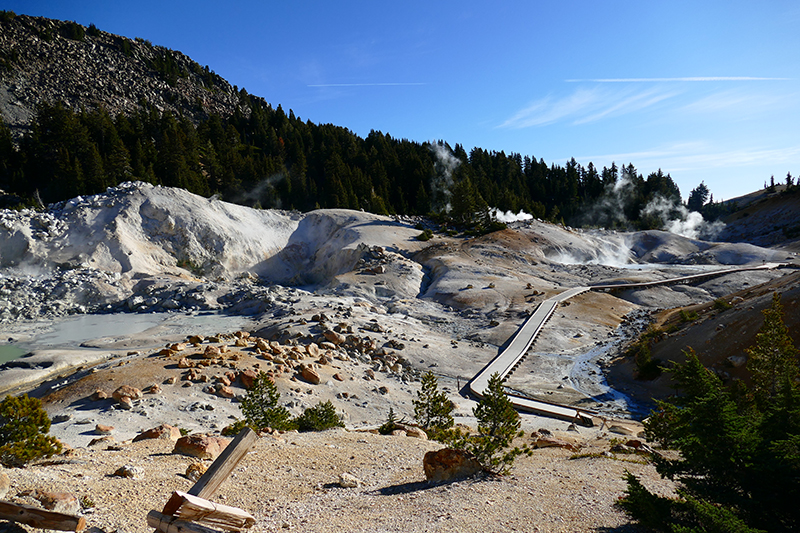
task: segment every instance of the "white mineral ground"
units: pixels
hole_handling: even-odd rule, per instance
[[[318,367],[322,383],[314,385],[287,373],[276,379],[282,400],[295,415],[320,401],[332,400],[349,430],[377,427],[390,410],[410,421],[420,373],[431,369],[456,405],[456,422],[474,426],[466,382],[489,362],[540,301],[569,287],[615,281],[650,281],[727,266],[796,261],[793,252],[744,244],[708,243],[658,231],[627,233],[577,230],[534,220],[477,239],[436,236],[428,242],[417,241],[421,220],[336,209],[301,213],[250,209],[172,189],[138,183],[124,185],[97,196],[74,199],[42,213],[0,211],[0,339],[7,358],[30,353],[5,364],[0,372],[0,394],[26,392],[42,397],[54,423],[50,432],[72,447],[84,448],[96,437],[95,424],[113,425],[116,442],[125,442],[143,430],[166,422],[193,432],[217,432],[241,415],[238,402],[204,392],[206,382],[186,387],[176,358],[155,356],[168,343],[241,330],[269,339],[305,343],[322,332],[313,315],[326,314],[328,327],[340,325],[362,338],[368,336],[401,364],[393,370],[374,358],[341,349],[331,351],[332,363]],[[226,501],[255,513],[259,532],[296,526],[315,531],[445,531],[468,530],[586,531],[625,524],[625,517],[611,505],[625,488],[621,476],[626,467],[646,477],[649,484],[670,491],[649,466],[594,457],[568,462],[569,451],[548,449],[519,461],[519,472],[501,482],[466,482],[428,490],[413,485],[422,481],[421,455],[438,444],[337,430],[320,436],[290,434],[258,445],[256,455],[274,463],[272,474],[252,465],[237,480],[246,484],[271,480],[256,495],[244,496],[229,488]],[[728,274],[696,285],[667,286],[621,294],[584,293],[558,309],[506,385],[535,397],[594,410],[609,423],[568,433],[598,454],[613,425],[626,426],[635,436],[650,397],[624,370],[614,375],[623,341],[641,330],[653,311],[705,302],[785,276],[781,270]],[[135,485],[123,490],[104,478],[110,462],[141,461],[154,471],[145,484],[159,487],[132,510],[97,504],[96,527],[145,532],[145,513],[189,482],[177,476],[188,460],[162,458],[163,452],[136,443],[119,452],[77,451],[81,461],[102,471],[79,475],[80,466],[61,467],[61,474],[12,473],[19,488],[45,485],[48,490],[147,492]],[[162,389],[125,410],[87,398],[98,388],[110,392],[122,384],[144,388],[156,382]],[[203,371],[212,377],[231,369],[272,368],[250,345],[233,361]],[[522,414],[523,430],[546,428],[565,436],[568,422]],[[350,493],[325,488],[344,470],[366,479],[365,486]],[[492,510],[514,500],[514,513]],[[233,392],[241,397],[245,391],[235,382]],[[612,375],[616,391],[606,384]]]

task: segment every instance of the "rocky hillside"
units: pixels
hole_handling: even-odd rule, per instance
[[[134,40],[75,23],[3,12],[0,18],[0,115],[18,137],[27,129],[40,103],[62,101],[72,109],[104,107],[112,116],[137,110],[142,102],[148,102],[160,110],[183,114],[197,121],[210,114],[229,115],[235,111],[238,101],[237,89],[207,67],[202,67],[180,52],[153,45],[149,41],[138,38]]]

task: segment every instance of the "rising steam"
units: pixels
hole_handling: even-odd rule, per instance
[[[534,216],[521,210],[519,213],[515,214],[511,211],[503,212],[496,208],[490,208],[489,212],[492,217],[499,222],[508,223],[532,220]]]
[[[438,143],[430,143],[430,148],[436,159],[434,166],[435,172],[430,184],[431,192],[431,206],[434,212],[450,213],[451,207],[450,201],[453,182],[452,175],[461,162],[444,144]]]
[[[642,211],[643,215],[655,216],[661,220],[663,230],[692,239],[698,239],[710,241],[714,241],[726,225],[719,221],[708,223],[700,213],[690,210],[681,204],[657,195]]]

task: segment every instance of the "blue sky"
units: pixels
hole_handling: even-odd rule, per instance
[[[369,1],[312,2],[308,1],[160,1],[117,2],[85,0],[79,2],[26,0],[0,2],[1,9],[77,22],[181,51],[247,91],[315,123],[334,123],[365,137],[372,129],[414,141],[443,140],[466,147],[519,153],[561,165],[573,156],[584,165],[591,161],[598,167],[631,163],[645,175],[660,168],[673,176],[685,198],[703,180],[718,201],[759,189],[771,175],[783,182],[787,172],[800,175],[800,1],[574,1],[476,2],[467,0],[389,3]]]

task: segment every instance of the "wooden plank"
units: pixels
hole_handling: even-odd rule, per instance
[[[168,533],[221,533],[205,526],[181,520],[171,516],[165,515],[152,509],[147,516],[147,524],[151,527],[155,528],[157,532]]]
[[[254,517],[242,509],[230,506],[215,503],[202,498],[178,491],[176,493],[182,500],[181,504],[173,516],[182,520],[196,521],[217,528],[229,530],[238,530],[252,527],[255,523]]]
[[[217,458],[203,475],[188,492],[188,494],[208,499],[227,478],[241,460],[249,451],[258,438],[257,434],[249,428],[244,428]],[[162,511],[164,515],[173,515],[182,501],[173,494]]]
[[[86,526],[86,518],[45,510],[37,507],[0,500],[0,519],[12,521],[32,526],[36,528],[66,531],[82,531]]]

